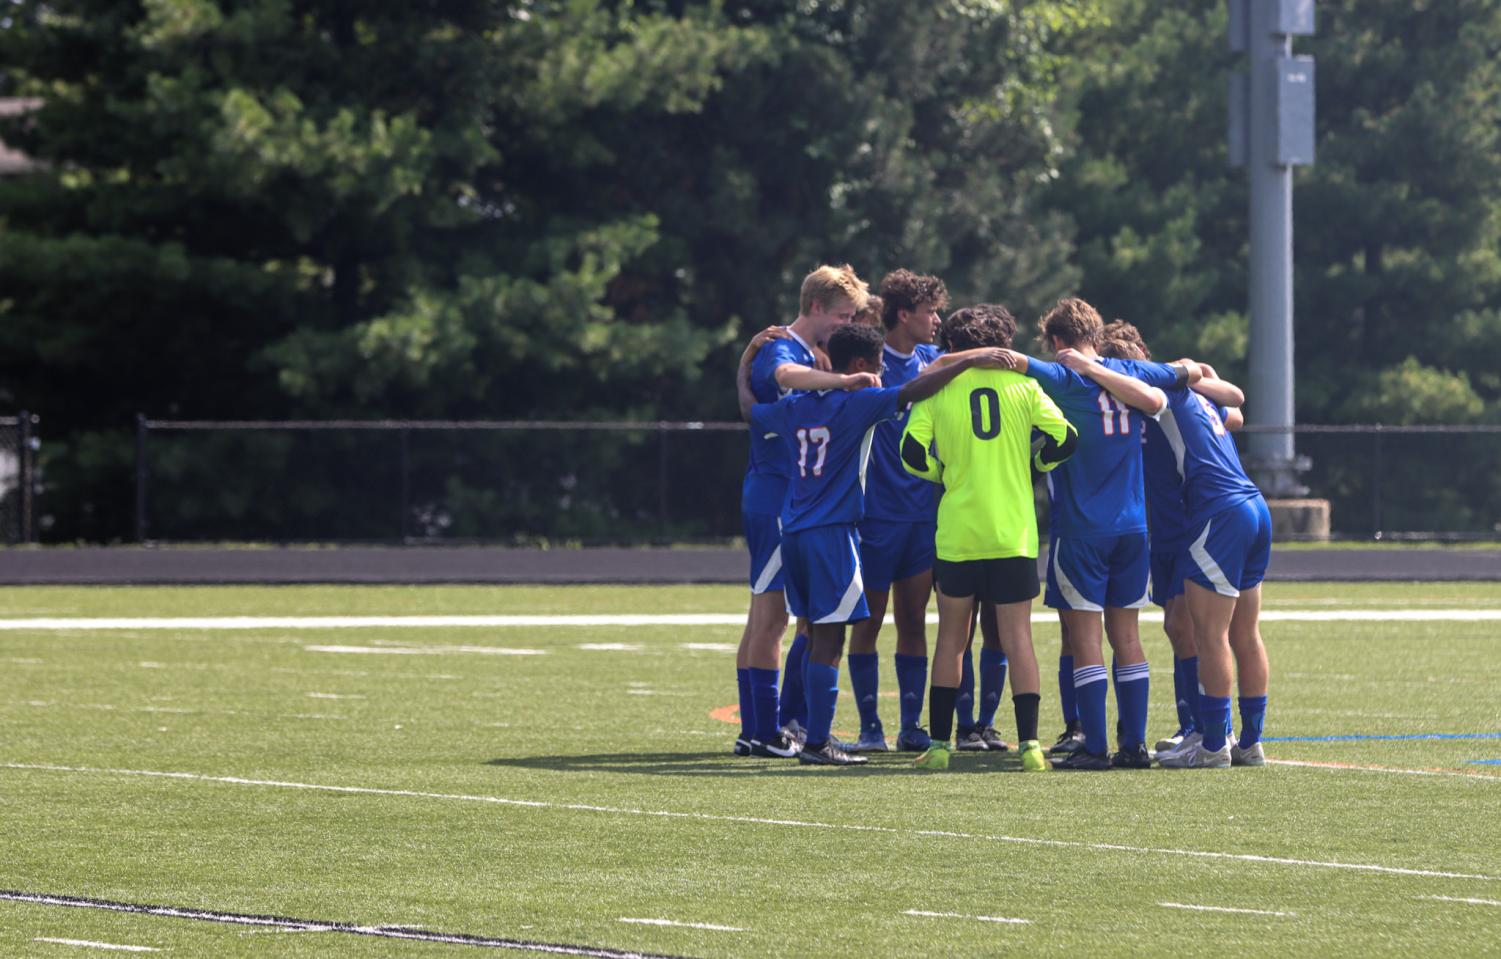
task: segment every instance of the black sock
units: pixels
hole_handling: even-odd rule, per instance
[[[931,735],[933,739],[942,742],[947,742],[951,739],[955,713],[955,704],[959,688],[931,685],[929,695],[929,700]]]
[[[1019,741],[1024,742],[1037,739],[1038,718],[1040,699],[1040,694],[1036,693],[1014,695],[1013,700],[1018,732]]]

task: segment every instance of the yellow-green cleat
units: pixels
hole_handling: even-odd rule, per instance
[[[1022,770],[1028,772],[1043,772],[1049,770],[1049,763],[1038,740],[1029,740],[1020,744],[1020,755]]]
[[[948,742],[935,741],[931,741],[930,747],[915,759],[914,764],[917,768],[935,770],[943,770],[948,768],[952,747]]]

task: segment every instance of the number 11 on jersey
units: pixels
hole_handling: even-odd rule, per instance
[[[1128,435],[1130,431],[1130,411],[1128,407],[1122,404],[1107,392],[1102,391],[1098,397],[1098,404],[1102,412],[1103,420],[1103,433],[1107,436],[1116,435],[1117,430],[1115,418],[1118,414],[1119,420],[1118,433],[1123,436]]]

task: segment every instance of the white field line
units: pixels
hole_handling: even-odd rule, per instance
[[[1167,902],[1159,902],[1158,905],[1162,907],[1198,911],[1261,915],[1284,917],[1294,917],[1296,913],[1252,909],[1198,905]]]
[[[1030,924],[1031,920],[1019,918],[969,915],[947,912],[937,912],[918,910],[905,910],[903,914],[918,917],[953,918],[996,923],[1011,924]]]
[[[1419,877],[1501,882],[1501,876],[1359,863],[1350,863],[1200,850],[1131,846],[1118,844],[934,830],[916,830],[882,826],[617,807],[516,799],[484,795],[452,794],[385,788],[349,786],[205,775],[185,772],[119,769],[38,764],[3,763],[0,768],[96,775],[130,776],[322,792],[492,804],[510,807],[560,810],[643,817],[858,832],[911,837],[939,837],[1003,843],[1192,858]]]
[[[716,931],[739,932],[747,932],[745,928],[694,922],[685,922],[656,918],[637,918],[619,917],[617,921],[623,923],[673,927],[691,928]]]
[[[411,628],[470,628],[644,626],[744,626],[745,613],[689,613],[679,614],[494,615],[400,616],[287,616],[0,619],[0,631],[188,630],[192,631]],[[1262,610],[1260,620],[1267,622],[1501,622],[1501,609],[1347,609],[1343,610]],[[1056,622],[1055,613],[1033,613],[1031,622],[1042,624]],[[1142,612],[1141,621],[1162,622],[1161,612]],[[937,622],[936,615],[927,617],[929,625]]]
[[[490,655],[517,655],[522,656],[545,655],[546,650],[502,647],[460,646],[362,646],[340,645],[311,645],[303,647],[304,651],[349,654],[390,655],[445,655],[453,653],[472,653]]]
[[[1330,762],[1267,759],[1266,764],[1273,765],[1344,771],[1379,773],[1398,775],[1456,778],[1468,780],[1493,781],[1501,782],[1501,776],[1481,772],[1472,773],[1433,769],[1411,769]]]
[[[1443,896],[1421,896],[1416,898],[1427,900],[1493,906],[1501,907],[1501,900],[1496,900],[1476,898],[1453,897]]]
[[[134,952],[155,952],[160,950],[156,948],[132,945],[115,944],[84,940],[47,937],[37,937],[31,941],[36,942],[48,943],[100,949]]]

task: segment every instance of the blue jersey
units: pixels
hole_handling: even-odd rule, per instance
[[[1148,418],[1143,434],[1143,461],[1144,483],[1147,504],[1150,547],[1153,551],[1177,551],[1187,546],[1191,528],[1183,496],[1183,476],[1179,473],[1176,453],[1156,421]],[[1227,414],[1226,408],[1212,404],[1213,411],[1222,427]],[[1192,402],[1186,397],[1180,397],[1180,402]],[[1168,393],[1170,398],[1178,391]]]
[[[778,434],[794,469],[780,516],[783,535],[821,526],[858,523],[863,517],[866,467],[875,425],[898,414],[897,398],[900,387],[849,391],[837,390],[795,393],[772,404],[757,404],[752,408],[751,423],[758,432]]]
[[[1168,405],[1149,427],[1148,445],[1159,442],[1171,452],[1173,466],[1182,483],[1182,497],[1189,529],[1200,529],[1206,520],[1259,494],[1259,490],[1244,472],[1233,439],[1225,426],[1221,412],[1211,401],[1187,388],[1166,389]]]
[[[1147,418],[1118,401],[1091,379],[1058,364],[1029,358],[1027,376],[1033,376],[1079,432],[1079,443],[1073,456],[1047,475],[1051,509],[1050,534],[1076,538],[1100,538],[1147,531],[1142,472],[1141,421]],[[1103,358],[1098,361],[1110,369],[1165,389],[1176,386],[1180,377],[1177,369],[1158,363]]]
[[[895,522],[933,522],[936,516],[938,485],[913,475],[903,467],[898,453],[908,411],[899,411],[896,420],[879,423],[876,428],[869,465],[864,514],[869,518]],[[919,343],[911,354],[903,354],[885,345],[883,352],[882,381],[884,387],[900,387],[914,379],[942,353],[936,346]]]
[[[774,436],[769,436],[752,426],[750,430],[750,449],[748,465],[742,488],[742,513],[775,514],[781,510],[786,494],[787,484],[792,472],[792,463],[784,444]],[[814,368],[815,361],[811,348],[794,334],[790,338],[769,340],[754,357],[751,370],[750,385],[758,403],[773,403],[789,392],[781,389],[774,376],[778,367],[791,363]]]

